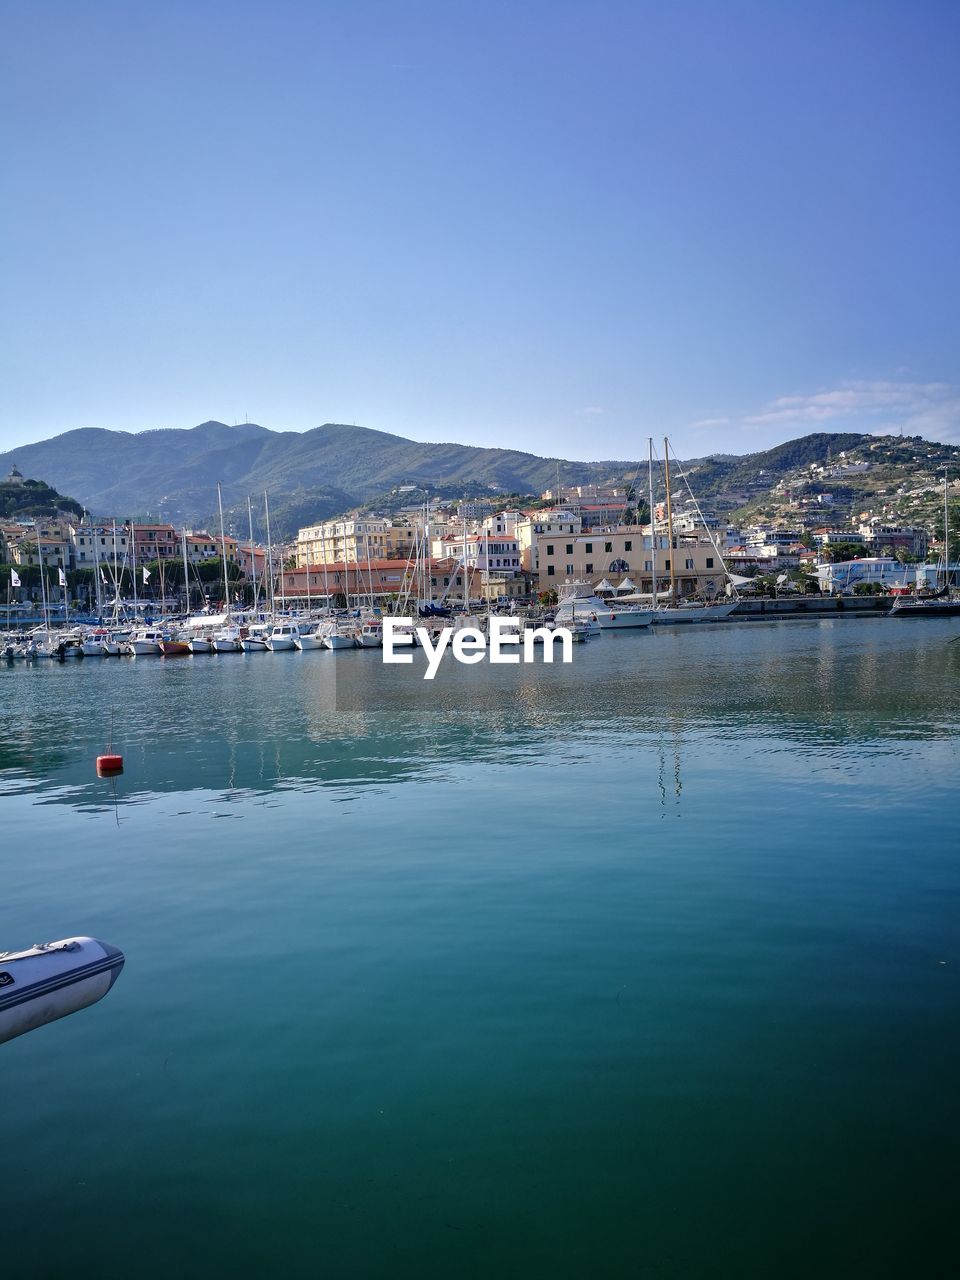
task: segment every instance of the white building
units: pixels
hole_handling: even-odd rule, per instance
[[[913,586],[916,579],[915,568],[902,565],[895,558],[881,557],[865,557],[859,559],[818,565],[816,570],[822,592],[830,594],[838,594],[845,591],[852,591],[858,584],[875,584],[885,588]]]

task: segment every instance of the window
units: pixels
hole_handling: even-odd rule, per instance
[[[555,566],[551,565],[547,567],[547,576],[555,576]]]
[[[593,553],[593,543],[589,542],[585,544],[585,551],[588,555]]]
[[[566,544],[566,555],[573,555],[573,544]]]
[[[685,568],[691,571],[694,567],[694,563],[693,559],[687,558],[685,561]]]
[[[572,575],[574,571],[574,566],[571,564],[566,564],[566,572],[568,575]]]
[[[706,569],[714,569],[714,558],[706,558]]]
[[[632,551],[632,540],[626,540],[624,544],[624,549],[626,553]]]
[[[671,562],[669,558],[666,558],[664,568],[669,571],[671,567]]]
[[[593,564],[588,562],[585,566],[585,571],[588,575],[593,573]]]
[[[644,570],[647,572],[652,572],[652,561],[648,560],[644,562]]]
[[[605,553],[609,553],[612,552],[612,542],[605,542],[604,549]]]

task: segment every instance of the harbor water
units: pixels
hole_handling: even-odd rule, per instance
[[[610,632],[574,650],[572,665],[464,666],[448,660],[430,683],[421,652],[411,668],[383,666],[379,650],[0,664],[0,949],[87,933],[123,948],[126,969],[102,1003],[0,1046],[0,1158],[6,1275],[123,1277],[816,1277],[948,1275],[955,1267],[955,1176],[960,1149],[960,820],[957,801],[960,665],[959,623],[875,617]],[[111,745],[126,761],[120,778],[96,778],[93,759]]]

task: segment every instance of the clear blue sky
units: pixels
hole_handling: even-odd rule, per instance
[[[249,418],[273,429],[303,430],[326,421],[353,422],[422,439],[510,446],[580,458],[638,456],[648,434],[669,433],[682,452],[746,451],[816,429],[897,429],[960,442],[960,178],[960,5],[954,2],[565,2],[561,0],[216,3],[2,0],[0,7],[2,314],[0,321],[0,449],[88,425],[134,430]]]

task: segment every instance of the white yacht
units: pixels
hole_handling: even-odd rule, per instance
[[[211,640],[213,651],[220,653],[241,651],[241,634],[240,627],[235,624],[230,624],[215,632]]]
[[[355,633],[353,627],[344,622],[334,621],[328,628],[322,642],[327,649],[336,650],[356,647],[355,640]]]
[[[649,627],[654,619],[654,610],[621,601],[605,601],[594,593],[592,587],[586,583],[571,583],[564,586],[555,615],[556,622],[561,625],[579,622],[596,623],[601,630],[610,629]]]
[[[294,638],[294,646],[301,650],[311,650],[323,648],[326,634],[330,624],[326,622],[320,622],[313,626],[297,630],[298,634]]]
[[[299,633],[298,624],[286,622],[274,624],[266,640],[267,648],[274,652],[281,650],[291,650],[296,648],[295,640]]]
[[[127,641],[120,646],[120,652],[132,656],[157,656],[161,654],[160,642],[166,638],[165,634],[162,630],[153,628],[144,628],[133,632]]]
[[[241,637],[240,644],[243,652],[263,652],[268,651],[267,641],[272,629],[272,624],[251,624],[246,630],[246,634]]]
[[[382,621],[378,619],[365,621],[354,636],[356,646],[362,648],[371,648],[382,647],[383,635]]]

